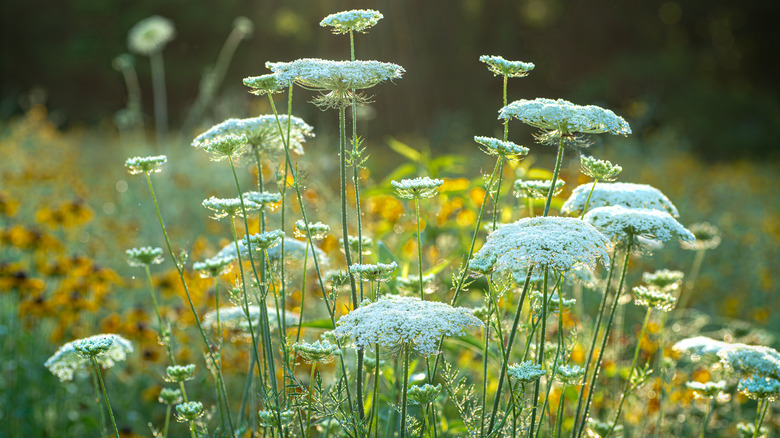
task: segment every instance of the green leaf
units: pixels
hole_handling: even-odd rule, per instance
[[[399,141],[392,137],[388,137],[387,142],[388,146],[396,152],[412,161],[422,164],[423,162],[423,156],[420,152],[405,144]]]

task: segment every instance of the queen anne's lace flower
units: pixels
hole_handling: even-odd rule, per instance
[[[275,74],[265,74],[265,75],[243,78],[243,84],[250,88],[250,94],[261,95],[279,93],[292,84],[292,82],[290,78],[283,79],[281,75]]]
[[[535,67],[534,63],[518,61],[508,61],[500,56],[482,55],[479,60],[487,65],[489,70],[496,76],[519,77],[527,76]]]
[[[686,382],[686,387],[694,391],[697,396],[701,398],[709,398],[718,397],[726,387],[726,382],[722,380],[715,382],[710,381],[710,382],[703,383],[696,381]]]
[[[363,235],[361,239],[356,236],[348,236],[347,241],[351,252],[357,252],[361,247],[363,255],[371,255],[371,247],[373,244],[373,240],[367,236]],[[343,251],[344,242],[343,239],[339,239],[339,244]]]
[[[412,179],[404,179],[400,181],[391,180],[391,183],[398,195],[403,198],[412,199],[416,199],[429,198],[434,196],[439,188],[443,184],[443,180],[437,179],[432,179],[428,177],[419,177]]]
[[[284,142],[286,138],[288,122],[290,126],[290,140],[289,147],[290,151],[300,155],[304,153],[303,144],[309,137],[314,137],[313,128],[300,118],[295,116],[279,115],[278,122],[276,116],[272,114],[243,119],[229,119],[215,125],[205,132],[197,136],[192,142],[192,146],[204,148],[211,141],[231,135],[246,135],[247,143],[258,148],[265,153],[279,153],[284,152]],[[281,125],[284,138],[280,136],[279,124]]]
[[[512,142],[499,140],[491,137],[475,136],[474,141],[479,144],[482,151],[489,155],[504,157],[511,160],[516,160],[518,157],[528,155],[529,149],[523,146],[518,145]]]
[[[718,247],[721,241],[721,234],[718,228],[706,222],[691,225],[690,229],[696,238],[695,242],[691,244],[691,243],[684,242],[681,244],[684,249],[693,250],[703,250],[714,249]]]
[[[736,425],[739,438],[767,438],[769,432],[767,427],[763,425],[759,427],[758,433],[755,433],[755,424],[750,422],[741,422]]]
[[[575,188],[570,196],[561,208],[561,212],[565,214],[577,212],[581,212],[586,203],[589,209],[616,205],[631,208],[640,208],[665,211],[675,217],[679,216],[678,210],[666,196],[659,190],[649,185],[629,183],[603,183],[599,182],[593,190],[593,183],[586,183]],[[590,194],[590,202],[587,200]]]
[[[374,264],[353,264],[349,267],[349,271],[353,274],[359,276],[364,280],[373,282],[380,281],[385,281],[389,280],[390,276],[396,271],[398,267],[397,263],[394,261],[389,264],[384,264],[380,263]]]
[[[528,383],[536,380],[545,375],[545,371],[541,369],[541,365],[533,363],[532,361],[523,361],[525,362],[508,365],[507,375],[522,383]]]
[[[334,356],[341,355],[342,352],[338,346],[327,340],[318,340],[313,343],[309,343],[304,341],[297,342],[292,346],[293,350],[306,360],[309,363],[313,362],[328,363],[334,359]]]
[[[326,16],[319,24],[323,27],[332,27],[333,34],[345,34],[353,31],[358,32],[364,32],[369,28],[377,24],[383,17],[381,13],[375,10],[364,10],[354,10],[344,11]]]
[[[689,354],[693,356],[701,356],[707,354],[714,355],[726,348],[730,347],[730,344],[703,336],[696,336],[698,337],[687,338],[677,342],[673,347],[673,349],[679,352]]]
[[[611,238],[622,242],[629,238],[634,239],[638,237],[643,237],[664,242],[676,239],[693,242],[695,239],[692,233],[684,227],[673,217],[668,213],[664,211],[639,208],[631,208],[615,205],[616,206],[600,207],[591,210],[583,217],[584,221],[592,224],[602,232]]]
[[[162,248],[144,247],[134,248],[126,250],[126,255],[128,259],[128,263],[132,266],[139,267],[155,264],[160,264],[163,260],[163,252]]]
[[[242,201],[238,198],[217,198],[212,196],[202,202],[202,205],[216,213],[211,217],[218,220],[228,216],[233,217],[242,216],[243,212],[243,209],[246,209],[247,213],[259,210],[261,206],[248,200],[244,200],[242,210]]]
[[[294,418],[295,412],[291,410],[280,411],[274,410],[260,410],[258,413],[259,424],[263,427],[280,428],[290,424]]]
[[[361,102],[366,102],[365,98],[355,94],[353,90],[360,90],[370,88],[384,81],[400,78],[405,71],[402,67],[396,64],[377,61],[336,61],[319,59],[306,58],[288,62],[269,62],[265,65],[273,72],[279,75],[282,81],[292,81],[305,88],[330,92],[314,100],[318,106],[326,108],[338,108],[350,105],[353,98]]]
[[[425,384],[421,385],[418,385],[408,388],[408,395],[409,403],[414,404],[418,404],[424,406],[434,402],[440,393],[442,388],[440,383],[434,386],[429,384]]]
[[[516,180],[514,184],[515,190],[515,196],[519,198],[532,198],[537,199],[546,198],[552,185],[552,180]],[[555,185],[555,189],[553,195],[556,196],[561,192],[566,182],[557,178]]]
[[[250,191],[243,194],[244,199],[253,202],[257,204],[262,208],[267,208],[271,207],[280,202],[282,197],[280,193]]]
[[[283,230],[273,230],[248,236],[246,236],[242,239],[242,243],[248,248],[250,247],[254,250],[266,250],[280,243],[285,234]]]
[[[201,143],[200,146],[207,152],[212,155],[209,157],[214,161],[220,161],[228,157],[234,160],[240,156],[246,151],[248,143],[247,136],[244,134],[239,135],[231,134],[227,134],[222,136],[216,136]]]
[[[163,49],[163,47],[175,37],[175,29],[172,21],[158,15],[154,15],[138,22],[129,30],[127,42],[130,50],[136,53],[148,56]]]
[[[772,348],[763,346],[753,346],[742,344],[731,344],[717,352],[721,362],[729,369],[738,374],[753,374],[780,379],[780,353]]]
[[[91,360],[82,355],[91,355],[90,351],[94,352],[98,363],[103,368],[112,368],[116,362],[125,360],[128,354],[133,352],[133,347],[131,342],[119,335],[113,334],[99,334],[91,337],[70,342],[65,344],[43,364],[62,382],[72,380],[75,372],[88,370],[91,365]],[[82,353],[78,352],[77,346],[81,349]]]
[[[438,340],[443,336],[463,336],[469,328],[481,326],[483,324],[466,308],[455,308],[444,303],[431,301],[423,301],[416,297],[387,296],[352,311],[339,320],[333,334],[342,337],[351,336],[357,348],[368,348],[374,343],[394,349],[405,344],[420,354],[426,356],[437,354]]]
[[[614,181],[622,170],[621,166],[613,164],[606,160],[599,160],[595,158],[584,155],[581,155],[581,166],[583,173],[599,181],[605,181],[609,182]]]
[[[182,393],[180,389],[162,388],[158,397],[158,401],[163,404],[170,405],[175,405],[181,403],[183,400]]]
[[[559,366],[556,370],[556,377],[563,383],[567,385],[572,385],[579,384],[585,372],[585,369],[577,365],[570,366],[568,365]]]
[[[777,400],[778,396],[780,396],[780,381],[775,378],[754,375],[749,377],[741,379],[738,384],[738,391],[753,399],[765,399],[769,401]]]
[[[630,126],[623,118],[618,116],[611,111],[593,105],[581,106],[562,99],[555,100],[544,98],[539,98],[532,100],[522,99],[511,103],[501,109],[498,118],[505,119],[515,118],[531,126],[547,131],[555,131],[561,134],[582,133],[590,134],[607,133],[618,135],[626,135],[631,134]]]
[[[647,272],[643,273],[642,279],[646,284],[666,290],[676,290],[681,285],[684,275],[684,273],[680,271],[673,271],[666,269],[662,269],[651,273]]]
[[[167,378],[166,380],[170,382],[182,382],[192,380],[194,375],[196,365],[192,364],[187,365],[178,365],[168,366],[166,370]]]
[[[522,219],[514,223],[505,225],[488,235],[487,240],[473,258],[478,261],[495,255],[497,268],[510,271],[518,281],[524,279],[526,269],[531,265],[551,268],[561,271],[567,271],[584,266],[594,269],[597,262],[600,258],[603,265],[608,266],[611,247],[609,240],[590,224],[574,218],[554,217],[535,217]]]
[[[164,154],[159,156],[135,157],[129,158],[126,160],[125,165],[128,169],[130,174],[153,173],[157,173],[161,171],[160,166],[167,161],[167,157]]]
[[[303,220],[298,220],[295,224],[295,228],[294,233],[296,237],[307,237],[308,234],[310,234],[312,239],[323,239],[327,234],[330,230],[330,226],[321,222],[309,222],[308,224]]]
[[[176,405],[176,411],[178,415],[178,420],[184,422],[193,421],[197,419],[203,415],[203,406],[201,402],[192,401]]]
[[[673,309],[677,299],[673,296],[660,290],[643,286],[638,286],[633,288],[635,305],[650,307],[664,311],[669,311]]]
[[[225,274],[230,270],[231,263],[234,258],[226,257],[219,257],[215,256],[193,264],[193,269],[199,272],[202,278],[215,278]]]

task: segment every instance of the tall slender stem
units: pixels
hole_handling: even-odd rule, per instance
[[[543,296],[541,320],[541,331],[539,335],[539,348],[537,352],[537,365],[544,368],[544,353],[546,337],[547,310],[548,306],[547,300],[548,288],[548,268],[544,266],[543,283]],[[534,431],[538,400],[541,383],[541,379],[536,379],[534,386],[534,390],[530,426],[531,428],[529,436],[534,437]],[[550,375],[547,379],[553,379]],[[548,380],[548,386],[550,383]]]
[[[163,58],[161,51],[156,51],[150,55],[150,59],[152,74],[152,82],[154,99],[155,121],[155,128],[157,136],[157,146],[162,147],[167,143],[168,137],[167,102],[164,66]]]
[[[415,197],[416,220],[417,232],[417,241],[418,263],[419,285],[420,294],[420,298],[423,302],[425,300],[424,293],[423,282],[422,255],[421,234],[420,221],[419,198]]]
[[[708,407],[705,418],[702,425],[702,430],[700,436],[701,438],[705,438],[706,434],[707,426],[711,417],[712,413],[713,412],[716,400],[715,397],[712,397],[709,404],[708,403]]]
[[[561,136],[559,143],[557,156],[556,163],[553,174],[552,183],[550,189],[548,193],[543,216],[548,216],[551,203],[553,195],[555,191],[556,184],[560,169],[564,152],[563,136]]]
[[[409,371],[410,345],[404,345],[404,372],[403,379],[402,398],[400,420],[399,438],[404,438],[406,435],[406,426],[407,404],[408,381]]]
[[[109,415],[116,437],[116,438],[120,438],[113,413],[107,393],[100,369],[96,357],[92,356],[91,358],[95,369],[107,408]]]

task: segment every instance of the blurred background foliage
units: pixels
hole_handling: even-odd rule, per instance
[[[377,90],[375,119],[370,125],[370,136],[410,134],[427,138],[435,151],[454,147],[474,135],[495,130],[496,98],[501,86],[476,59],[487,53],[536,63],[536,70],[526,79],[510,86],[510,98],[559,97],[581,104],[602,104],[627,117],[640,137],[662,127],[673,127],[702,160],[718,160],[735,158],[776,159],[780,134],[780,101],[778,92],[780,32],[774,24],[780,13],[780,3],[771,1],[736,2],[715,0],[616,2],[608,0],[569,1],[555,0],[454,0],[440,1],[384,0],[362,1],[311,0],[135,1],[96,2],[89,0],[59,1],[3,2],[3,35],[1,120],[26,110],[33,103],[46,103],[58,127],[98,123],[126,105],[126,91],[121,75],[110,66],[114,57],[127,51],[126,32],[138,21],[156,13],[174,21],[178,36],[164,49],[172,129],[180,127],[197,94],[204,68],[214,63],[237,15],[253,20],[256,32],[239,46],[221,89],[221,101],[210,108],[213,121],[247,113],[250,97],[240,82],[243,77],[267,73],[265,61],[289,61],[300,57],[345,58],[348,53],[348,38],[332,36],[317,24],[326,14],[353,8],[375,8],[387,17],[368,36],[357,36],[357,58],[396,62],[407,69],[401,86]],[[145,114],[152,114],[151,81],[148,58],[137,57]],[[310,121],[318,110],[301,104],[309,114],[298,114]]]

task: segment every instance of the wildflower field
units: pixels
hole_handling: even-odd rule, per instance
[[[171,20],[155,15],[128,29],[128,50],[149,62],[152,80],[150,92],[140,91],[133,55],[118,56],[113,64],[128,90],[127,105],[108,123],[59,129],[45,105],[32,103],[25,112],[0,122],[0,272],[0,436],[29,437],[773,437],[780,431],[779,291],[780,227],[779,166],[771,161],[705,161],[690,150],[690,141],[674,126],[640,130],[641,110],[554,96],[523,96],[523,83],[538,72],[533,60],[509,60],[491,52],[473,60],[494,83],[495,111],[468,117],[495,122],[489,131],[468,133],[445,150],[431,148],[429,139],[399,131],[398,136],[372,136],[377,103],[404,85],[405,67],[385,60],[361,60],[355,47],[372,47],[372,30],[387,20],[379,10],[359,9],[327,14],[319,23],[344,52],[338,61],[309,57],[288,60],[271,59],[242,82],[251,102],[212,124],[210,107],[221,105],[217,92],[236,46],[252,33],[252,21],[237,18],[217,63],[206,76],[182,125],[170,128],[163,55],[176,30]],[[153,113],[145,116],[141,94],[154,100]]]

